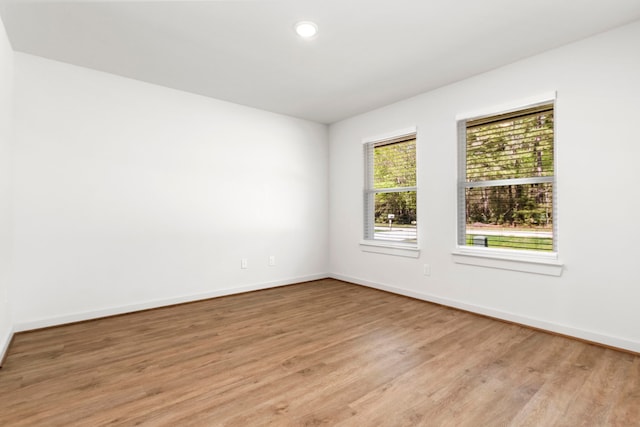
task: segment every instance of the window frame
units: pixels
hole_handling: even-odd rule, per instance
[[[362,139],[364,166],[364,176],[362,213],[363,217],[362,238],[360,242],[361,251],[383,254],[416,258],[419,257],[419,235],[418,230],[416,226],[416,243],[410,243],[374,238],[374,220],[373,215],[369,213],[367,209],[373,209],[375,194],[380,193],[380,189],[373,189],[373,171],[371,167],[374,161],[368,156],[373,156],[373,147],[396,141],[416,139],[416,186],[391,188],[381,190],[392,190],[387,192],[415,191],[417,200],[418,190],[418,148],[417,127],[414,126],[372,137]]]
[[[556,122],[554,119],[554,161],[552,202],[553,234],[553,251],[549,252],[530,250],[491,248],[462,244],[466,239],[466,215],[465,202],[466,176],[466,124],[470,121],[507,114],[552,103],[555,117],[557,112],[556,93],[551,92],[522,100],[469,113],[456,115],[458,145],[457,195],[456,245],[452,253],[454,262],[461,264],[518,271],[557,276],[561,275],[563,266],[558,257],[558,242],[557,163],[557,134]]]

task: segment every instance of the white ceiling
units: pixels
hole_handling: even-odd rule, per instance
[[[629,22],[640,19],[640,0],[265,0],[189,1],[0,1],[0,12],[13,48],[19,51],[236,103],[324,123],[331,123],[468,77]],[[300,40],[294,33],[293,25],[302,19],[317,22],[319,34],[313,41]]]

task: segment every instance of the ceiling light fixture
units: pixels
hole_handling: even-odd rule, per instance
[[[316,24],[312,22],[308,21],[300,21],[295,26],[295,30],[298,35],[303,38],[308,39],[313,37],[318,33],[318,28]]]

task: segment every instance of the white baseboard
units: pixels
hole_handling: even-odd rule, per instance
[[[0,362],[6,353],[14,333],[104,317],[177,304],[242,293],[331,277],[339,280],[443,305],[515,323],[625,350],[640,353],[640,342],[603,334],[556,323],[481,306],[389,285],[374,282],[354,277],[338,274],[319,273],[312,275],[293,278],[270,282],[247,285],[235,288],[220,289],[203,293],[180,296],[171,298],[121,306],[98,310],[82,312],[14,324],[12,329],[6,337],[0,337]]]
[[[491,317],[523,325],[604,345],[633,352],[640,353],[640,342],[603,334],[543,320],[519,315],[514,313],[507,312],[450,299],[397,287],[373,282],[366,280],[339,274],[331,274],[330,277],[340,280],[418,299]]]
[[[13,337],[14,333],[14,330],[11,326],[6,335],[7,336],[0,336],[0,368],[2,365]]]
[[[330,276],[326,273],[317,274],[281,280],[263,283],[254,284],[231,288],[213,290],[208,292],[180,296],[164,299],[155,300],[97,310],[81,312],[24,322],[17,322],[14,326],[14,332],[20,332],[72,323],[139,311],[218,297],[248,292],[282,286],[315,280],[323,279]]]

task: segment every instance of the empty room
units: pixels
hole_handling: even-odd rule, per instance
[[[640,4],[637,0],[515,1],[228,0],[198,1],[0,0],[0,426],[198,425],[207,426],[640,426],[640,277],[635,267],[640,255],[640,130]]]

